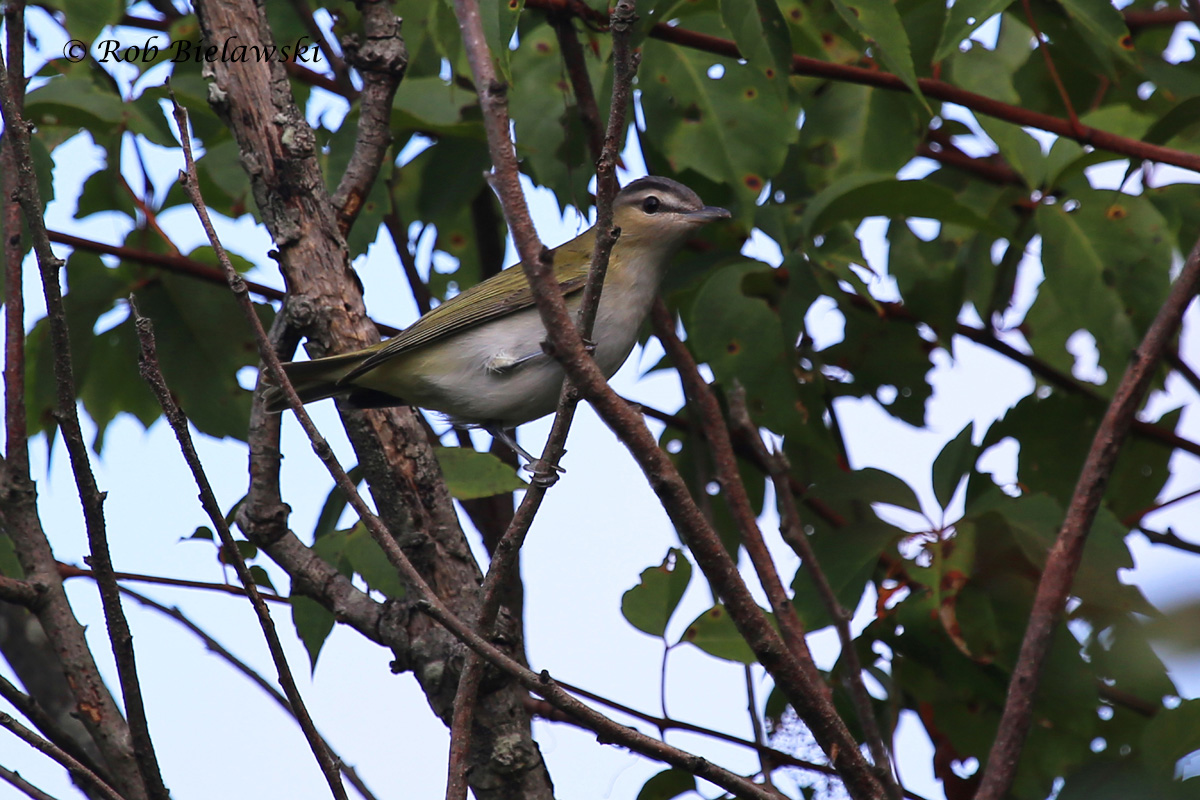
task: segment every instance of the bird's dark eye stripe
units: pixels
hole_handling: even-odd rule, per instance
[[[649,214],[652,214],[658,211],[660,207],[660,201],[658,197],[652,195],[645,198],[642,205],[644,211]]]

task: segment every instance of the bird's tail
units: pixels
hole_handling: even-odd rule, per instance
[[[343,377],[361,363],[367,355],[360,351],[351,353],[298,362],[289,362],[282,364],[289,379],[303,403],[308,403],[334,396],[349,394],[355,391],[355,387],[339,383]],[[281,412],[289,406],[287,398],[281,387],[271,384],[269,373],[264,373],[264,380],[268,384],[263,393],[266,410],[270,412]]]

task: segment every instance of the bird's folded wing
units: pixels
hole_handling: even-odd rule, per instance
[[[356,368],[345,375],[338,383],[346,384],[390,358],[434,342],[463,330],[529,307],[534,304],[532,292],[522,268],[518,265],[505,270],[493,278],[468,289],[430,311],[411,326],[390,339]],[[587,263],[558,283],[565,297],[582,290],[587,280]]]

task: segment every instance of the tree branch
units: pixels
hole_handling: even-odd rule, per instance
[[[356,37],[346,37],[343,41],[347,59],[361,74],[363,81],[355,143],[347,166],[332,200],[339,229],[343,236],[348,234],[374,184],[392,141],[390,126],[393,99],[407,68],[408,56],[404,41],[400,34],[400,20],[391,11],[390,3],[383,0],[363,0],[357,4],[361,12],[367,42],[361,44]]]
[[[75,779],[94,789],[101,795],[111,800],[126,800],[114,789],[93,772],[60,748],[24,726],[9,714],[0,711],[0,728],[5,728],[27,744],[46,755],[68,770]]]
[[[691,498],[685,483],[645,426],[644,420],[614,393],[585,349],[550,268],[550,263],[533,230],[520,188],[509,129],[504,86],[496,80],[475,0],[456,0],[455,7],[471,67],[478,87],[494,166],[493,183],[499,194],[552,349],[570,379],[634,455],[675,526],[695,556],[711,585],[723,598],[738,629],[839,770],[851,795],[856,798],[877,797],[883,792],[842,721],[819,687],[786,655],[786,648],[749,592],[721,542]]]
[[[190,619],[178,607],[168,607],[148,597],[126,587],[122,587],[122,592],[144,606],[153,609],[177,622],[192,633],[203,642],[206,648],[241,673],[256,685],[299,723],[303,729],[303,724],[287,697],[255,670],[236,656]],[[376,800],[374,795],[357,774],[355,770],[334,753],[322,735],[322,741],[345,777],[359,792],[367,800]]]
[[[259,596],[256,584],[238,549],[193,445],[186,418],[176,404],[163,378],[158,364],[152,326],[149,320],[140,316],[131,296],[130,301],[141,348],[139,362],[142,376],[152,388],[176,437],[185,460],[200,491],[201,503],[231,557],[233,565],[254,608],[277,670],[279,681],[335,799],[346,800],[345,790],[340,780],[337,760],[317,731],[296,685],[265,601]],[[186,176],[181,174],[181,181],[207,235],[232,282],[237,275],[219,241],[200,193],[186,112],[175,102],[174,113],[186,166]],[[250,313],[254,313],[243,285],[240,296]],[[260,324],[257,331],[261,333],[260,346],[267,344]]]
[[[0,778],[22,792],[32,800],[57,800],[53,796],[43,791],[26,780],[18,773],[0,766]]]
[[[104,497],[96,484],[78,417],[69,334],[59,281],[63,262],[52,253],[44,222],[44,209],[33,170],[29,146],[30,130],[21,113],[9,74],[14,65],[10,63],[8,69],[0,69],[0,96],[7,139],[17,168],[17,196],[32,237],[41,275],[53,350],[57,401],[56,417],[62,432],[81,501],[93,567],[97,572],[97,583],[123,695],[137,768],[145,793],[152,798],[167,798],[168,794],[162,780],[149,731],[137,673],[131,633],[121,607],[109,551],[102,506]]]
[[[619,229],[613,227],[612,205],[619,188],[616,180],[615,169],[637,66],[637,57],[630,48],[632,25],[636,17],[634,0],[619,0],[612,13],[614,79],[607,132],[597,154],[597,234],[587,281],[583,293],[578,322],[581,337],[591,337],[612,248],[619,237]],[[554,470],[562,456],[579,397],[569,382],[564,382],[558,408],[533,481],[504,534],[492,549],[492,559],[483,587],[483,598],[475,629],[486,636],[490,634],[499,610],[501,592],[515,573],[518,554],[546,492],[556,479]],[[473,653],[466,662],[455,698],[446,800],[460,800],[466,793],[464,761],[471,736],[471,721],[482,674],[483,660]],[[585,71],[582,76],[572,76],[586,82],[585,93],[592,95]]]
[[[1131,359],[1097,431],[1055,543],[1050,552],[1037,589],[1030,618],[1009,687],[1007,699],[975,800],[1000,800],[1010,788],[1032,719],[1033,698],[1052,638],[1062,615],[1069,589],[1080,562],[1087,534],[1094,520],[1119,453],[1150,382],[1200,282],[1200,241],[1196,242],[1166,300]]]
[[[1143,159],[1174,165],[1192,171],[1200,171],[1200,155],[1152,144],[1083,125],[1073,126],[1070,121],[999,101],[932,78],[918,78],[918,85],[926,97],[963,106],[973,111],[1024,126],[1039,129],[1130,158]],[[792,61],[792,74],[833,80],[904,92],[910,91],[902,79],[893,74],[870,68],[833,63],[794,54]],[[743,58],[734,41],[658,22],[648,32],[649,37],[735,59]],[[526,6],[552,12],[565,12],[595,21],[603,21],[603,16],[575,0],[526,0]]]

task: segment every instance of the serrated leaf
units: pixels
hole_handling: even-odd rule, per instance
[[[787,24],[776,0],[720,0],[719,6],[724,23],[732,34],[739,51],[748,62],[763,72],[768,79],[775,82],[780,92],[786,94],[792,59],[791,39]]]
[[[1008,7],[1014,0],[958,0],[946,9],[945,22],[940,40],[932,58],[933,63],[939,62],[947,56],[957,51],[962,41],[967,38],[981,25]]]
[[[747,664],[757,663],[757,658],[737,629],[724,606],[718,603],[697,617],[687,628],[680,639],[680,643],[688,642],[696,646],[708,654],[721,659]],[[773,615],[768,616],[774,625]]]
[[[625,592],[622,597],[621,610],[627,621],[636,628],[653,636],[663,636],[670,619],[687,588],[692,570],[690,563],[679,549],[672,548],[659,566],[648,568],[641,573],[639,584]]]
[[[969,423],[963,430],[946,444],[934,461],[932,468],[932,484],[936,498],[943,509],[948,507],[959,484],[971,469],[976,459],[977,450],[972,442],[974,423]]]
[[[526,484],[518,477],[514,468],[491,453],[479,452],[465,448],[435,447],[435,453],[451,494],[455,499],[466,500],[492,496],[525,488]]]
[[[819,234],[841,221],[857,221],[874,216],[894,218],[928,218],[962,225],[1001,236],[1005,233],[993,222],[980,216],[959,201],[952,192],[931,182],[919,180],[904,180],[868,174],[856,174],[848,177],[826,188],[810,202],[801,224],[809,236]]]
[[[309,656],[311,668],[314,672],[320,652],[335,624],[335,615],[316,601],[307,597],[293,594],[290,598],[292,610],[292,619],[298,636],[302,641]]]
[[[795,112],[790,113],[764,74],[746,64],[650,40],[645,41],[639,79],[647,132],[676,173],[691,169],[713,182],[725,184],[737,191],[742,199],[740,206],[749,215],[768,180],[782,168],[788,147],[798,136]]]
[[[919,86],[916,72],[914,67],[909,39],[899,13],[891,0],[832,0],[832,4],[844,21],[877,49],[877,55],[884,64],[903,81],[910,91],[928,107]]]
[[[637,796],[637,800],[670,800],[683,794],[695,791],[697,787],[695,776],[683,769],[673,768],[658,773],[647,780]]]
[[[1085,40],[1094,48],[1102,51],[1106,50],[1127,62],[1131,61],[1130,52],[1130,33],[1120,12],[1112,3],[1089,0],[1057,0],[1072,21],[1084,35]]]

